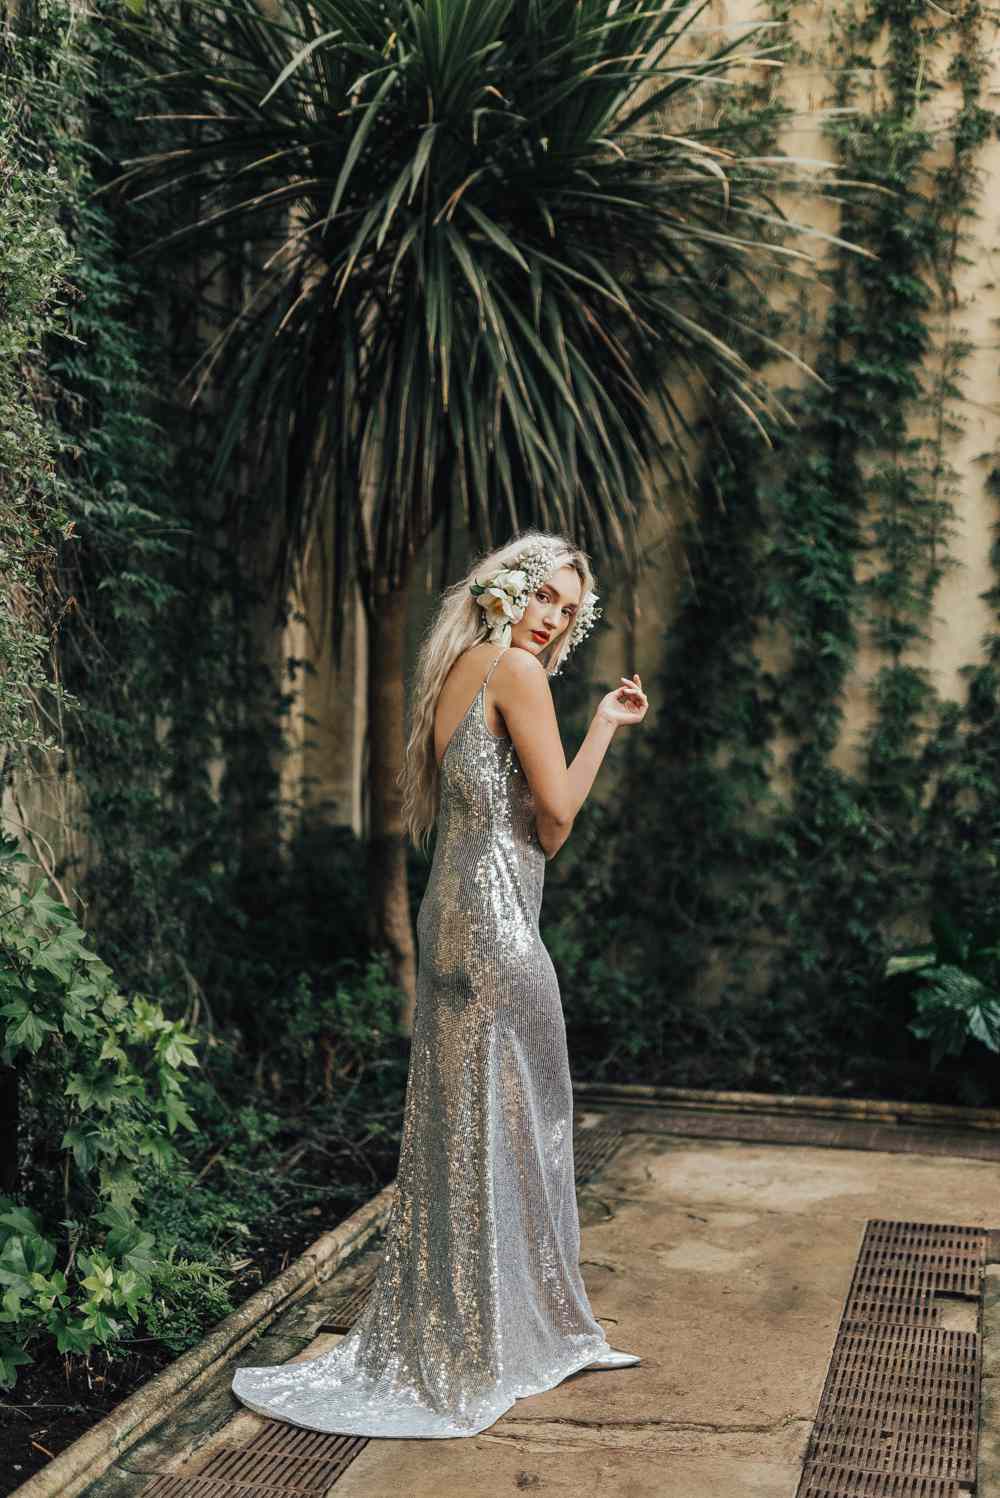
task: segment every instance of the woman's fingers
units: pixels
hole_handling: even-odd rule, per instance
[[[637,672],[633,677],[620,676],[620,681],[625,684],[618,689],[615,695],[624,705],[636,708],[648,706],[648,700],[641,688],[641,678]]]

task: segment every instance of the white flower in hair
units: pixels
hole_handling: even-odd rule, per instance
[[[511,635],[511,622],[519,622],[527,605],[528,578],[522,570],[501,568],[482,584],[477,581],[471,585],[471,592],[484,612],[491,627],[489,638],[497,643],[509,644]]]

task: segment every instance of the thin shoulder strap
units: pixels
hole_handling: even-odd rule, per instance
[[[501,648],[499,653],[495,658],[491,665],[483,682],[481,690],[484,690],[489,681],[495,667],[502,655],[508,647],[506,645]]]

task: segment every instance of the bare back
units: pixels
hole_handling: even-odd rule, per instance
[[[489,640],[470,647],[455,660],[439,694],[435,710],[434,736],[435,740],[435,755],[439,768],[451,737],[471,707],[491,666],[503,649],[500,645]],[[492,683],[488,685],[482,702],[487,728],[498,738],[505,734],[506,726],[497,704],[489,697]]]

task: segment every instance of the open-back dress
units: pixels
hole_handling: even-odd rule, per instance
[[[443,753],[434,857],[417,920],[418,956],[417,996],[395,1194],[386,1227],[384,1250],[372,1291],[354,1326],[333,1349],[307,1362],[237,1370],[232,1391],[253,1411],[311,1429],[370,1436],[446,1438],[474,1435],[491,1425],[519,1398],[546,1390],[611,1350],[588,1302],[579,1267],[580,1232],[574,1181],[572,1093],[558,979],[538,929],[546,859],[535,830],[533,797],[508,735],[495,736],[486,723],[484,694],[503,647]]]

